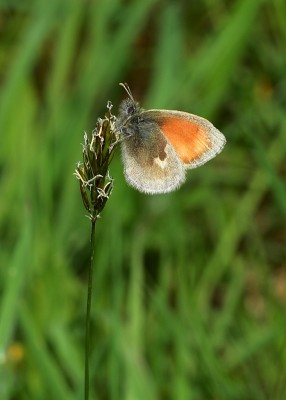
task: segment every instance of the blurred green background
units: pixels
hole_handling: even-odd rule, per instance
[[[284,0],[204,0],[200,1],[112,0],[84,1],[75,0],[23,1],[0,2],[0,129],[1,133],[0,160],[1,195],[0,200],[0,399],[29,400],[55,399],[68,400],[83,399],[84,329],[90,227],[73,172],[81,156],[82,133],[92,131],[98,117],[103,117],[107,100],[113,101],[115,114],[125,93],[118,83],[128,81],[135,98],[145,107],[179,109],[206,117],[225,134],[228,141],[224,151],[207,165],[189,172],[186,184],[179,191],[166,195],[148,196],[135,191],[125,183],[119,150],[111,164],[111,174],[115,179],[115,188],[97,226],[92,318],[91,399],[125,400],[286,399],[286,232],[286,168],[286,4]]]

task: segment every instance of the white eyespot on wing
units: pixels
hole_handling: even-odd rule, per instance
[[[165,159],[161,160],[159,156],[155,158],[154,159],[154,163],[158,165],[162,170],[166,169],[168,165],[168,158],[166,157]]]

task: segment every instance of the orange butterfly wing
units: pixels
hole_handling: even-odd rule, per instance
[[[212,158],[221,151],[226,141],[224,135],[213,126],[210,122],[203,118],[185,112],[169,110],[149,110],[143,113],[149,115],[159,125],[162,132],[167,138],[184,164],[186,168],[193,168],[203,164]]]

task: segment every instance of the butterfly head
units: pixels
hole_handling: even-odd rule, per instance
[[[127,135],[134,133],[134,127],[139,121],[140,114],[142,110],[138,102],[135,101],[132,95],[131,91],[129,87],[126,83],[119,83],[124,88],[128,95],[128,98],[122,101],[119,108],[119,113],[117,122],[117,126],[121,133]],[[132,133],[130,127],[132,127]]]

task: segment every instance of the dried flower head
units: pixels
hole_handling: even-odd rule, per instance
[[[83,155],[83,162],[78,163],[74,174],[79,181],[81,194],[84,206],[88,212],[88,216],[92,222],[96,221],[104,207],[113,187],[113,180],[109,174],[108,168],[113,156],[115,147],[119,140],[117,135],[115,126],[116,118],[111,112],[112,105],[109,101],[107,104],[107,111],[104,119],[98,119],[96,126],[91,135],[84,134]]]

